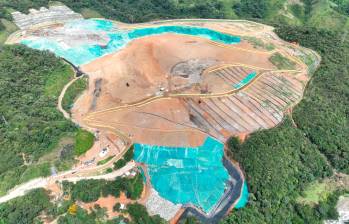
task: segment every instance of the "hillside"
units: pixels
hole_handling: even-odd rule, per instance
[[[249,201],[246,207],[238,210],[234,209],[221,223],[322,223],[327,219],[337,219],[338,215],[335,206],[340,196],[349,192],[348,180],[349,170],[349,107],[349,0],[239,0],[203,0],[174,1],[142,0],[134,1],[90,0],[82,1],[60,0],[66,5],[87,18],[101,17],[131,23],[165,19],[189,18],[249,19],[274,26],[274,31],[280,38],[294,44],[295,48],[306,47],[321,55],[321,63],[315,72],[314,59],[307,54],[297,55],[305,65],[300,66],[275,54],[273,59],[246,53],[245,58],[251,59],[255,65],[277,70],[300,70],[301,66],[309,67],[308,74],[303,73],[295,78],[304,85],[293,95],[288,91],[280,94],[283,98],[271,94],[268,99],[275,103],[285,101],[285,107],[280,110],[282,119],[275,118],[271,112],[268,119],[275,121],[264,130],[239,118],[239,126],[249,125],[253,127],[237,138],[229,138],[226,131],[216,131],[211,127],[217,123],[219,116],[214,117],[205,128],[213,136],[227,141],[228,147],[226,154],[239,163],[248,185]],[[65,85],[74,78],[74,72],[63,60],[46,51],[39,51],[16,45],[10,46],[2,45],[9,35],[18,30],[10,13],[16,10],[26,12],[30,9],[60,3],[43,0],[0,0],[0,101],[0,154],[0,196],[16,185],[38,177],[46,177],[57,171],[69,170],[75,162],[74,157],[86,152],[93,144],[94,138],[92,134],[77,127],[56,109],[59,94]],[[133,85],[146,86],[154,74],[159,80],[163,81],[161,67],[171,68],[183,61],[191,63],[190,58],[211,55],[227,55],[225,51],[212,48],[204,42],[189,37],[177,39],[169,34],[164,42],[160,36],[134,40],[123,53],[96,60],[82,66],[82,71],[93,74],[89,84],[85,77],[74,83],[63,100],[63,107],[82,124],[93,127],[95,122],[130,134],[128,125],[133,122],[133,130],[137,130],[137,125],[144,124],[152,108],[158,108],[164,118],[185,105],[209,109],[220,102],[209,99],[178,102],[174,100],[167,104],[149,102],[131,111],[137,115],[127,117],[128,109],[118,109],[122,101],[113,101],[115,95],[126,103],[142,101],[146,95],[155,91],[157,87],[143,92]],[[44,216],[49,221],[56,219],[61,223],[118,223],[120,219],[105,221],[106,211],[96,202],[101,193],[115,188],[105,186],[104,181],[95,180],[92,187],[84,187],[85,181],[81,181],[76,185],[86,189],[81,195],[94,191],[95,196],[91,202],[94,206],[89,214],[82,207],[87,205],[71,199],[55,204],[52,200],[52,192],[37,190],[25,196],[0,204],[0,223],[33,223]],[[274,46],[257,38],[253,39],[247,35],[243,37],[245,51],[261,51],[268,55],[283,48],[281,41]],[[146,209],[137,202],[126,208],[135,223],[163,223],[159,217],[147,215]],[[160,138],[163,144],[170,143],[197,146],[203,137],[189,132],[176,136],[164,135]],[[201,94],[209,91],[214,92],[228,87],[209,77],[205,82],[192,89],[187,88],[185,93]],[[157,125],[171,129],[186,129],[177,124],[188,124],[188,120],[194,116],[179,115],[178,123],[158,122],[157,118],[148,119],[148,128]],[[133,133],[126,136],[152,144],[161,136],[157,131],[147,130]],[[118,74],[114,72],[115,65],[126,69],[122,80],[113,80]],[[234,74],[235,68],[225,67],[213,74]],[[102,164],[112,164],[119,156],[97,161]],[[92,114],[83,118],[91,108],[96,108],[104,115]],[[88,91],[75,103],[79,108],[73,107],[74,100],[88,86]],[[187,54],[178,53],[184,44],[193,51]],[[222,126],[234,128],[235,123],[227,118]],[[292,72],[283,76],[280,80],[293,79]],[[137,56],[138,50],[148,59],[142,61]],[[236,66],[237,70],[252,74],[250,70]],[[93,100],[98,97],[106,99],[95,105]],[[253,113],[268,113],[259,107]],[[109,167],[99,173],[115,172]],[[38,206],[32,206],[24,201],[38,202]],[[99,85],[107,92],[97,93]],[[208,27],[216,29],[223,28],[216,24]],[[170,55],[177,60],[169,60],[163,55]],[[139,70],[128,68],[136,63]],[[127,125],[116,123],[124,118]],[[101,82],[103,76],[108,76],[107,82]],[[130,88],[135,94],[127,97]],[[178,77],[177,84],[185,86]],[[105,139],[116,138],[106,134]],[[132,80],[124,85],[123,79]],[[236,49],[240,57],[244,52]],[[129,77],[127,72],[139,78]],[[74,198],[80,193],[76,189]],[[110,83],[120,86],[116,89]],[[208,117],[206,111],[201,117]],[[92,157],[86,154],[86,161]],[[194,47],[187,45],[194,43]]]
[[[263,0],[259,1],[249,0],[237,0],[231,1],[223,0],[215,1],[211,0],[169,1],[146,0],[134,1],[110,1],[106,0],[100,1],[96,0],[78,1],[62,0],[61,2],[87,17],[102,16],[106,18],[118,20],[124,22],[143,22],[152,20],[176,18],[217,18],[234,19],[241,18],[262,19],[263,21],[274,22],[292,25],[303,25],[332,30],[343,30],[348,28],[349,24],[348,20],[349,14],[349,0],[343,0]],[[0,16],[3,24],[0,28],[8,27],[7,22],[11,20],[10,12],[17,10],[25,12],[30,8],[38,8],[42,6],[47,6],[51,4],[58,4],[47,0],[37,0],[9,1],[5,0],[0,2]]]

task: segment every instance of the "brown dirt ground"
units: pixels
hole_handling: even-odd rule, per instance
[[[94,88],[94,80],[102,79],[102,90],[97,102],[96,111],[137,102],[155,95],[159,91],[160,87],[169,88],[170,69],[177,63],[191,59],[217,59],[217,65],[222,64],[241,63],[271,69],[275,67],[268,60],[269,54],[257,54],[239,49],[254,49],[249,43],[244,42],[234,45],[235,49],[217,46],[210,41],[200,38],[181,35],[166,34],[159,36],[153,36],[139,39],[132,42],[121,51],[103,57],[83,66],[82,70],[89,75],[89,88],[77,101],[73,110],[73,118],[81,123],[83,119],[90,111]],[[207,134],[197,129],[190,120],[188,110],[180,99],[163,99],[138,108],[134,108],[110,112],[93,117],[94,122],[114,127],[130,137],[133,141],[142,143],[175,146],[196,146],[201,145]],[[221,78],[212,76],[205,76],[202,86],[208,86],[210,92],[223,92],[228,91],[230,86],[223,82]],[[201,88],[193,88],[188,92],[199,93]],[[89,122],[84,124],[89,127]]]
[[[99,205],[100,207],[108,209],[107,210],[107,212],[108,218],[112,218],[121,215],[122,213],[113,211],[113,206],[117,203],[125,204],[126,205],[130,203],[131,203],[135,202],[129,199],[128,199],[124,193],[121,193],[119,198],[115,198],[114,196],[103,197],[99,198],[96,202],[86,203],[79,203],[79,204],[82,208],[87,210],[90,211],[94,208],[95,205]],[[124,214],[123,214],[124,216],[126,215]]]
[[[90,78],[90,84],[88,93],[83,96],[86,109],[89,109],[89,105],[92,99],[91,96],[94,90],[94,79],[103,78],[102,85],[102,92],[97,104],[96,110],[104,109],[126,103],[135,102],[153,95],[162,87],[168,88],[168,78],[171,68],[178,63],[191,59],[205,59],[209,58],[216,59],[218,64],[229,63],[242,63],[267,68],[273,68],[273,66],[268,60],[268,55],[259,55],[238,49],[225,48],[214,45],[210,41],[200,38],[180,35],[166,34],[165,35],[148,37],[136,40],[130,43],[127,47],[120,51],[100,58],[88,64],[82,66],[82,70],[88,74]],[[250,44],[244,42],[233,46],[244,48]],[[217,85],[219,85],[221,80],[219,78]]]
[[[196,146],[201,145],[206,137],[206,134],[196,129],[191,123],[186,109],[179,99],[164,99],[136,108],[131,108],[128,110],[113,111],[102,114],[98,114],[93,122],[111,125],[129,136],[134,141],[149,144],[160,144],[170,146],[189,146],[187,145]]]
[[[200,119],[205,119],[211,125],[200,129],[193,123],[189,113],[189,106],[183,98],[165,98],[136,107],[132,106],[127,108],[117,110],[113,109],[107,112],[92,114],[97,111],[133,104],[160,94],[171,94],[171,77],[170,72],[172,67],[178,63],[193,59],[212,59],[217,63],[207,70],[211,70],[222,65],[234,64],[259,73],[266,69],[277,69],[269,60],[271,53],[261,49],[256,50],[251,44],[246,41],[233,45],[218,44],[203,38],[181,35],[165,34],[158,36],[152,36],[135,40],[118,52],[102,57],[81,67],[83,71],[89,75],[89,87],[74,105],[73,112],[73,118],[83,126],[109,130],[113,129],[119,131],[134,142],[150,144],[173,146],[196,146],[201,145],[208,134],[217,136],[222,140],[226,139],[233,134],[244,140],[249,133],[256,130],[275,126],[281,119],[283,112],[275,108],[279,106],[297,103],[297,99],[293,98],[286,99],[284,95],[277,96],[279,90],[284,88],[278,84],[277,76],[282,76],[289,84],[299,99],[308,79],[305,70],[297,74],[290,72],[264,74],[234,97],[223,97],[222,102],[215,100],[208,100],[198,111]],[[253,23],[243,22],[211,23],[178,22],[187,25],[199,25],[240,36],[255,36],[262,39],[266,43],[270,42],[274,44],[275,50],[287,55],[290,54],[289,46],[277,38],[270,27]],[[205,88],[211,93],[221,93],[230,90],[231,84],[215,73],[204,73],[201,84],[175,92],[177,93],[199,93]],[[102,79],[101,90],[95,109],[91,109],[96,79]],[[184,78],[176,79],[184,87],[188,81]],[[191,97],[197,103],[196,107],[200,107],[199,98]],[[266,109],[268,101],[276,106]],[[222,73],[228,76],[231,71],[223,69]],[[305,64],[298,64],[299,69],[306,69]],[[240,68],[236,68],[233,73],[238,74]],[[161,86],[166,90],[161,93]]]
[[[101,131],[103,132],[99,132],[98,138],[94,143],[94,144],[91,149],[90,149],[84,154],[77,158],[78,159],[80,163],[75,165],[80,165],[84,162],[93,160],[94,157],[95,159],[93,164],[97,164],[98,162],[107,158],[110,156],[116,156],[120,154],[122,152],[123,146],[121,146],[119,142],[122,141],[115,134]],[[102,157],[99,156],[99,154],[103,148],[108,148],[108,152]]]

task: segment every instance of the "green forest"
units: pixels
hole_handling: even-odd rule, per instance
[[[40,220],[36,217],[44,212],[49,213],[54,207],[49,198],[46,192],[42,189],[38,189],[30,192],[26,195],[22,197],[14,199],[6,203],[0,204],[0,224],[18,224],[39,223]]]
[[[288,41],[295,41],[306,47],[313,49],[321,54],[322,62],[307,88],[303,99],[300,104],[296,106],[291,117],[286,118],[283,124],[276,128],[255,133],[250,136],[244,144],[239,144],[236,139],[232,139],[229,145],[232,152],[232,157],[238,161],[246,174],[251,194],[249,204],[246,208],[233,212],[223,223],[322,223],[324,219],[336,218],[337,214],[334,208],[339,195],[344,194],[341,190],[335,191],[324,201],[314,206],[298,204],[296,200],[308,184],[316,180],[332,175],[334,171],[349,174],[349,147],[348,143],[349,135],[348,117],[349,109],[349,40],[338,32],[319,30],[314,28],[289,26],[274,24],[278,35]],[[290,119],[293,119],[297,127],[293,126]]]
[[[313,75],[306,89],[303,100],[294,108],[292,116],[287,116],[282,124],[275,128],[254,133],[242,145],[234,138],[229,143],[232,158],[240,163],[247,179],[250,194],[249,203],[246,208],[234,211],[221,223],[322,223],[322,220],[339,216],[334,208],[339,196],[346,192],[342,189],[334,190],[325,199],[314,205],[302,204],[297,200],[309,185],[324,178],[330,178],[337,172],[349,174],[349,106],[349,11],[349,0],[303,0],[299,1],[275,0],[137,0],[60,0],[64,4],[79,12],[89,11],[107,18],[133,23],[160,19],[183,18],[202,18],[249,19],[275,26],[277,35],[286,40],[294,42],[318,52],[322,58],[321,65]],[[17,184],[36,177],[49,175],[52,164],[56,165],[70,163],[72,156],[62,156],[51,161],[42,162],[43,157],[51,153],[63,152],[67,155],[87,150],[83,143],[80,149],[79,139],[89,138],[92,142],[93,136],[81,134],[75,126],[61,115],[56,109],[57,96],[63,87],[74,75],[70,67],[49,53],[32,50],[22,46],[1,46],[7,36],[17,28],[12,24],[10,12],[16,9],[26,13],[29,8],[37,8],[51,4],[48,0],[1,0],[0,5],[0,151],[0,196]],[[66,213],[67,207],[57,208],[50,203],[46,191],[36,190],[22,197],[0,205],[0,223],[36,223],[36,217],[44,212],[53,216]],[[103,182],[94,183],[87,181],[73,185],[67,184],[71,196],[77,200],[93,201],[102,194],[108,194],[110,185]],[[90,214],[78,207],[77,216],[67,215],[59,218],[58,223],[100,223],[106,212],[99,208]],[[160,223],[159,217],[151,217],[145,214],[144,207],[136,204],[128,208],[136,223]],[[138,185],[140,177],[132,182],[118,187],[117,191],[126,190],[129,197],[137,197],[140,187],[129,188],[134,184]],[[84,83],[80,83],[66,102],[66,109],[71,105],[76,93],[80,91]],[[70,144],[61,146],[62,139],[70,139]],[[92,194],[84,194],[82,189],[88,187]],[[118,219],[105,223],[118,223]],[[71,201],[64,206],[70,206]]]
[[[5,203],[0,204],[0,224],[19,224],[40,223],[39,215],[43,216],[52,221],[57,218],[57,223],[62,224],[92,224],[96,223],[103,224],[119,224],[121,220],[131,224],[146,223],[152,224],[167,223],[158,216],[150,216],[143,205],[136,203],[129,204],[122,212],[126,217],[127,213],[132,219],[131,223],[127,218],[122,216],[106,221],[107,214],[106,209],[98,206],[94,206],[91,212],[88,212],[77,205],[75,201],[90,202],[95,202],[99,197],[111,195],[118,197],[121,191],[126,193],[127,197],[134,200],[139,199],[143,189],[143,183],[142,176],[139,174],[132,178],[124,178],[118,177],[114,180],[109,181],[101,180],[83,180],[76,183],[62,182],[64,192],[70,199],[55,204],[50,202],[49,192],[42,189],[33,190],[24,196],[17,198]]]
[[[88,12],[87,18],[95,14],[111,19],[133,23],[161,19],[184,18],[215,18],[236,19],[240,18],[257,19],[261,19],[266,22],[275,22],[292,25],[304,25],[335,30],[343,30],[349,28],[348,16],[349,14],[349,0],[303,0],[299,1],[277,0],[175,0],[88,0],[61,0],[61,2],[78,12]],[[10,21],[11,17],[10,13],[12,9],[27,12],[29,8],[36,8],[53,4],[48,0],[4,0],[0,2],[0,18]],[[0,28],[0,30],[5,28],[4,23]]]
[[[141,194],[143,190],[143,181],[142,176],[139,174],[132,178],[127,178],[117,177],[114,181],[96,180],[82,180],[73,185],[71,182],[63,182],[63,190],[65,194],[69,195],[73,201],[92,202],[97,201],[100,196],[106,197],[110,195],[117,197],[119,197],[121,192],[125,193],[126,197],[134,200],[139,199]]]
[[[86,77],[83,77],[77,80],[69,87],[64,95],[62,102],[62,106],[66,111],[70,111],[75,101],[80,94],[87,88],[88,80]]]
[[[2,155],[0,159],[0,194],[4,194],[9,189],[13,187],[17,184],[39,176],[45,176],[50,175],[50,162],[54,163],[58,161],[41,161],[40,158],[53,151],[59,150],[57,148],[62,138],[72,138],[76,135],[77,129],[70,121],[66,120],[63,116],[56,108],[58,96],[63,87],[74,75],[72,69],[67,65],[50,53],[37,51],[21,46],[3,46],[0,52],[0,143],[0,152]]]

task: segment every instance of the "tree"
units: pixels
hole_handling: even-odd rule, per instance
[[[267,1],[265,0],[257,0],[259,1],[251,0],[241,0],[241,2],[236,4],[234,7],[238,15],[242,17],[262,18],[266,17],[267,13]]]
[[[118,201],[113,207],[113,211],[115,212],[119,212],[120,210],[121,205]]]

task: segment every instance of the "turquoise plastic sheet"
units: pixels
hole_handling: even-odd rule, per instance
[[[98,19],[89,19],[87,20],[78,20],[65,24],[65,28],[70,29],[74,32],[78,32],[82,30],[86,30],[103,33],[108,35],[110,39],[106,46],[92,45],[84,44],[72,47],[69,47],[53,39],[43,38],[32,40],[24,40],[20,43],[27,45],[29,47],[40,50],[48,50],[78,66],[92,61],[107,54],[113,53],[123,48],[131,41],[135,39],[153,35],[160,35],[166,33],[170,33],[195,36],[206,38],[220,43],[229,44],[239,43],[241,38],[205,28],[184,26],[163,26],[152,28],[148,28],[136,29],[129,31],[119,29],[110,21]]]
[[[135,144],[134,157],[135,161],[147,164],[152,185],[159,193],[162,197],[176,204],[192,204],[200,208],[206,212],[210,211],[223,195],[229,175],[222,163],[222,159],[224,151],[224,147],[222,143],[210,137],[209,136],[201,147],[175,147],[157,146],[142,144]]]
[[[247,205],[249,196],[248,188],[246,183],[245,181],[242,188],[242,192],[239,200],[235,205],[234,207],[237,209],[239,209],[245,207]]]
[[[255,78],[257,74],[256,72],[251,72],[253,73],[250,73],[243,79],[238,83],[233,85],[234,87],[234,88],[238,89],[241,88],[250,82]]]

